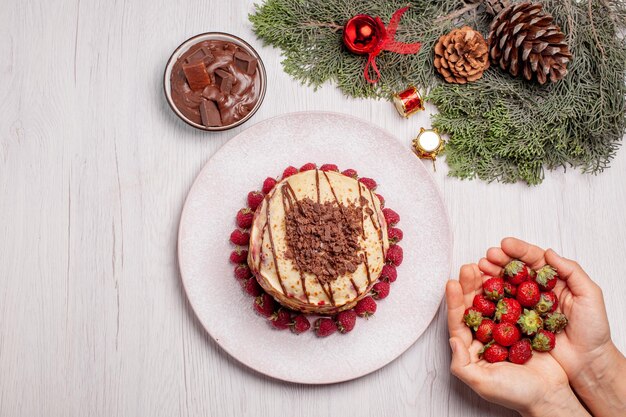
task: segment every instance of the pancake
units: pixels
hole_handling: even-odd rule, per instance
[[[387,227],[378,197],[357,180],[339,173],[311,170],[296,174],[278,182],[255,212],[251,233],[248,263],[260,285],[282,305],[291,309],[307,313],[330,315],[351,308],[361,299],[367,295],[380,276],[389,244],[387,236]],[[300,230],[296,225],[305,220],[310,222],[309,236],[294,236],[294,230]],[[325,231],[326,237],[320,237],[310,230],[316,228]],[[303,215],[312,213],[319,218],[301,220]],[[323,211],[332,211],[334,215],[324,215]],[[333,238],[328,241],[331,231]]]

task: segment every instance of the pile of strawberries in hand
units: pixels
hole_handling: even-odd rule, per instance
[[[247,197],[248,206],[239,210],[236,215],[237,228],[230,234],[230,242],[237,247],[230,255],[230,262],[235,264],[234,275],[246,293],[254,297],[253,306],[257,314],[268,319],[273,328],[280,330],[290,329],[295,334],[302,334],[311,328],[311,322],[306,314],[291,310],[279,304],[272,296],[265,292],[248,266],[248,247],[250,239],[250,229],[252,225],[255,211],[280,180],[269,177],[264,180],[261,191],[251,191]],[[376,313],[378,301],[387,297],[390,291],[390,286],[397,278],[397,269],[403,261],[403,250],[398,244],[403,238],[403,231],[395,226],[400,220],[400,216],[390,208],[385,208],[385,199],[379,194],[375,194],[380,201],[384,217],[388,227],[387,231],[390,246],[386,255],[386,263],[383,267],[378,280],[373,286],[369,295],[363,298],[351,309],[342,311],[331,317],[318,317],[313,324],[314,333],[320,337],[325,337],[337,332],[344,334],[352,331],[356,324],[357,317],[368,318]],[[341,171],[343,175],[356,179],[373,192],[377,187],[377,182],[373,179],[359,176],[353,168]],[[281,179],[306,171],[318,169],[315,163],[307,163],[299,169],[292,166],[287,167],[283,173]],[[337,166],[333,164],[323,164],[318,170],[340,172]]]
[[[558,310],[558,299],[553,291],[558,279],[557,271],[548,264],[535,272],[520,260],[513,260],[504,269],[504,277],[488,277],[483,283],[483,294],[477,294],[474,298],[472,307],[465,310],[464,323],[473,330],[474,338],[485,344],[481,352],[482,358],[491,363],[508,360],[519,365],[525,363],[532,357],[533,351],[548,352],[555,348],[555,334],[563,330],[568,322],[566,316]]]

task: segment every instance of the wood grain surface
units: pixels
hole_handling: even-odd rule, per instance
[[[247,19],[253,1],[78,0],[74,1],[5,0],[0,9],[0,416],[321,416],[495,416],[515,414],[484,401],[449,374],[449,345],[443,305],[427,331],[403,356],[379,371],[349,383],[313,387],[276,382],[243,367],[217,347],[197,322],[181,286],[176,257],[177,226],[184,198],[200,168],[222,144],[246,127],[270,117],[292,111],[325,110],[353,114],[389,130],[407,147],[421,126],[429,126],[428,114],[402,120],[389,102],[346,99],[331,85],[316,91],[292,81],[280,68],[280,51],[263,46],[253,34]],[[626,242],[625,190],[626,156],[621,150],[608,171],[596,177],[572,171],[548,173],[542,186],[489,184],[448,178],[444,161],[440,161],[434,174],[448,208],[455,238],[453,277],[461,264],[476,261],[505,235],[518,236],[578,260],[604,289],[614,341],[626,351],[626,312],[622,299],[626,291],[624,246]],[[197,131],[177,119],[164,100],[161,75],[167,59],[177,45],[194,34],[214,30],[226,31],[244,37],[259,51],[268,69],[268,91],[262,108],[248,123],[222,134]]]

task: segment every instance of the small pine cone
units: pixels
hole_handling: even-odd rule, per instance
[[[534,76],[540,84],[544,84],[549,77],[551,82],[555,82],[563,78],[567,73],[566,67],[572,56],[565,41],[565,36],[558,25],[554,23],[552,16],[542,10],[542,4],[525,2],[512,4],[501,11],[491,23],[489,37],[489,55],[492,63],[496,64],[514,76],[522,75],[526,80],[531,80]]]
[[[485,40],[480,33],[467,26],[453,30],[449,33],[440,37],[434,49],[435,53],[434,66],[447,82],[462,84],[478,80],[489,66],[488,47]]]

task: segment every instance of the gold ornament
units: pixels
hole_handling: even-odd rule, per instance
[[[435,168],[435,162],[436,158],[444,148],[444,142],[437,129],[428,129],[420,128],[420,132],[416,138],[412,141],[414,153],[421,159],[429,159],[433,161],[433,168]]]

